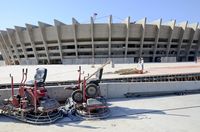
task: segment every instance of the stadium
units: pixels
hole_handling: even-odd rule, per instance
[[[6,31],[2,30],[0,32],[0,51],[3,59],[7,65],[28,65],[35,64],[33,65],[42,64],[100,64],[104,62],[108,59],[110,59],[115,63],[130,63],[137,62],[139,57],[143,57],[145,62],[172,62],[195,61],[200,53],[200,28],[198,23],[188,24],[188,22],[176,23],[176,20],[172,20],[168,22],[162,22],[162,19],[151,22],[147,22],[147,18],[137,21],[131,22],[129,17],[121,23],[113,23],[113,18],[111,14],[108,23],[97,23],[93,16],[88,24],[80,24],[76,19],[72,18],[72,24],[66,24],[57,20],[54,20],[54,25],[50,25],[39,21],[37,26],[29,24],[25,24],[25,27],[14,26],[14,29],[7,28]]]

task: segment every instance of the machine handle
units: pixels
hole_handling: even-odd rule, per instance
[[[9,75],[11,79],[13,77],[10,73]]]
[[[105,63],[92,74],[87,78],[86,77],[86,82],[88,80],[98,72],[99,72],[99,70],[106,66],[108,64],[110,64],[111,60],[109,60]]]
[[[14,86],[13,77],[10,73],[11,83],[11,93],[13,99],[14,97]]]

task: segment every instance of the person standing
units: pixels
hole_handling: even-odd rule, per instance
[[[138,59],[137,69],[140,70],[141,70],[141,58]]]
[[[141,64],[141,68],[143,74],[144,68],[144,61],[142,57],[140,62]]]

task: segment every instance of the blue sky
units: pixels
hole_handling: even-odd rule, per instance
[[[161,18],[165,21],[168,21],[172,19],[176,19],[178,23],[179,22],[188,20],[189,23],[200,22],[200,0],[5,0],[1,1],[0,8],[0,29],[4,30],[7,28],[14,28],[14,26],[23,26],[27,23],[37,25],[37,21],[41,21],[46,23],[53,24],[53,19],[57,19],[67,24],[71,24],[71,18],[74,17],[81,23],[85,23],[89,22],[91,16],[95,13],[97,13],[97,22],[108,22],[108,16],[112,14],[114,16],[113,19],[114,22],[119,22],[126,18],[127,16],[131,16],[131,21],[135,21],[147,17],[147,21],[151,22],[152,21]]]

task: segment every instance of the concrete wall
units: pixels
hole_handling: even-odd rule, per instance
[[[105,63],[108,59],[109,58],[97,58],[93,59],[89,58],[80,58],[78,59],[63,59],[63,64],[94,64],[92,63],[97,64],[101,64]],[[129,63],[134,63],[134,59],[133,57],[131,58],[110,58],[110,59],[114,64]]]
[[[21,65],[28,65],[26,64],[31,65],[36,65],[37,63],[35,59],[21,59]]]
[[[199,90],[200,88],[200,81],[186,81],[182,82],[145,82],[139,83],[141,82],[127,83],[102,83],[100,84],[101,90],[101,94],[107,98],[122,98],[127,92],[136,93],[148,93],[167,92],[176,91],[195,90]],[[47,87],[49,96],[58,100],[61,101],[65,100],[66,98],[71,96],[72,91],[70,90],[64,90],[64,86],[54,86],[50,87]],[[9,89],[0,89],[0,100],[2,100],[6,98],[9,98],[11,94],[11,90]],[[17,89],[15,89],[15,94],[17,91]]]
[[[161,57],[161,62],[177,62],[176,57]]]
[[[5,62],[6,61],[0,61],[0,66],[6,65]]]
[[[108,98],[119,98],[124,97],[124,94],[128,93],[126,92],[135,93],[142,93],[165,92],[178,91],[191,90],[195,90],[200,89],[200,81],[185,81],[183,82],[145,82],[139,83],[141,82],[127,83],[102,83],[101,86],[101,91],[102,95]]]

